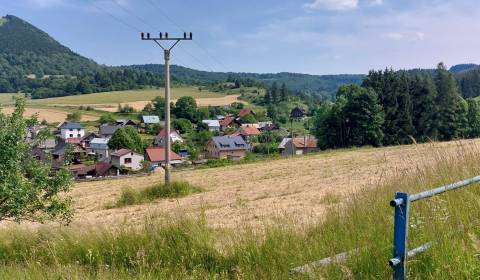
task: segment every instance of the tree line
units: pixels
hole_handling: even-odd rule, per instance
[[[388,69],[381,71],[370,71],[361,86],[353,85],[342,86],[337,93],[337,99],[335,103],[323,102],[317,112],[315,120],[315,133],[319,140],[319,147],[324,149],[331,148],[369,145],[377,146],[403,144],[433,140],[439,140],[443,141],[462,138],[480,137],[480,112],[478,102],[473,99],[464,100],[460,93],[459,86],[455,77],[446,68],[444,64],[440,63],[433,75],[419,72],[395,71]]]

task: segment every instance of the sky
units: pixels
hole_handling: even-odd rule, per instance
[[[366,73],[370,70],[391,67],[395,69],[432,68],[442,61],[449,66],[461,63],[480,63],[480,7],[477,0],[246,0],[239,1],[216,0],[0,0],[0,15],[12,14],[32,23],[77,53],[107,65],[121,65],[155,63],[163,63],[163,51],[151,41],[141,41],[139,33],[143,31],[152,33],[169,32],[170,36],[182,35],[184,31],[193,32],[194,40],[181,42],[172,52],[172,63],[200,70],[267,73],[292,72],[313,74]]]

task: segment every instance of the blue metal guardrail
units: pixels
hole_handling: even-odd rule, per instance
[[[407,259],[415,256],[427,250],[431,247],[432,243],[430,242],[409,251],[408,248],[408,229],[409,207],[410,203],[437,195],[449,191],[464,187],[480,181],[480,175],[472,178],[468,179],[415,194],[412,194],[397,192],[394,199],[390,203],[391,206],[395,208],[394,215],[394,229],[393,252],[393,258],[389,259],[389,264],[393,269],[393,280],[401,280],[406,279],[407,263]]]

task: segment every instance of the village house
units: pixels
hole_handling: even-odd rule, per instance
[[[56,146],[52,153],[52,158],[55,160],[63,161],[66,152],[69,151],[71,154],[73,164],[74,163],[80,163],[83,158],[86,158],[87,154],[87,150],[79,144],[75,143],[70,143],[62,141],[56,145]]]
[[[278,146],[278,149],[281,154],[284,154],[285,146],[292,138],[288,137],[284,137],[286,138],[283,138],[281,142]]]
[[[147,116],[145,115],[141,117],[141,123],[143,126],[148,125],[161,124],[160,119],[158,116]]]
[[[231,128],[235,125],[235,117],[231,115],[227,116],[226,115],[223,119],[219,120],[220,129],[223,131],[224,130]]]
[[[94,138],[98,138],[100,136],[97,133],[93,132],[87,132],[84,136],[80,141],[80,144],[85,148],[89,149],[90,145],[90,143]]]
[[[73,165],[69,169],[75,179],[79,180],[84,179],[104,177],[120,176],[120,170],[114,166],[110,163],[105,162],[101,162],[94,165],[89,166],[82,164]]]
[[[102,161],[108,159],[109,155],[109,149],[108,145],[109,139],[107,138],[94,138],[90,143],[90,147],[91,153],[95,154],[97,158],[97,160]]]
[[[248,108],[244,108],[243,110],[242,108],[238,114],[238,118],[242,118],[247,116],[250,115],[255,116],[255,114],[252,109]]]
[[[246,156],[247,151],[249,150],[249,146],[244,140],[241,136],[229,135],[231,136],[220,136],[212,137],[208,142],[206,146],[206,155],[208,158],[225,159],[240,159]]]
[[[202,123],[207,124],[208,128],[210,132],[220,131],[220,124],[219,120],[202,120]]]
[[[128,119],[120,119],[115,121],[115,125],[122,126],[130,126],[134,127],[138,125],[132,120]]]
[[[146,159],[150,162],[151,162],[152,167],[155,168],[161,166],[165,164],[165,149],[161,147],[148,147],[146,150]],[[173,165],[179,164],[183,163],[183,160],[181,156],[172,151],[170,151],[170,163]]]
[[[166,130],[164,129],[162,129],[157,135],[154,140],[154,145],[156,146],[163,147],[165,144]],[[183,143],[184,141],[179,132],[175,129],[171,129],[170,136],[171,143],[179,142]]]
[[[313,136],[305,136],[303,137],[297,137],[289,140],[285,143],[282,155],[286,156],[297,155],[301,155],[319,151],[319,148],[317,146],[317,139]]]
[[[255,126],[251,125],[241,125],[243,126],[239,127],[235,133],[233,133],[233,135],[237,135],[242,137],[247,143],[251,143],[253,139],[253,137],[257,136],[261,134],[260,130],[258,130]]]
[[[114,133],[121,127],[120,125],[102,124],[99,128],[99,136],[102,138],[111,138]]]
[[[121,149],[119,150],[114,152],[110,154],[110,163],[114,165],[116,167],[120,169],[129,169],[135,171],[141,170],[143,167],[144,156],[143,155],[128,149]]]
[[[77,138],[79,143],[81,139],[85,135],[85,131],[81,125],[77,123],[71,122],[64,122],[59,128],[60,134],[60,138],[66,140],[68,141],[66,142],[76,143]]]

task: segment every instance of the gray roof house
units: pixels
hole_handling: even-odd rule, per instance
[[[105,138],[109,138],[122,126],[116,125],[102,124],[99,128],[99,133],[100,137]]]
[[[160,122],[160,118],[157,116],[142,116],[142,123],[147,124],[159,124]]]
[[[58,128],[61,129],[82,129],[82,127],[79,123],[71,122],[65,122]]]
[[[208,142],[206,146],[206,153],[207,157],[212,158],[233,158],[231,159],[243,158],[246,154],[250,147],[241,136],[228,135],[230,136],[220,136],[212,137]]]

